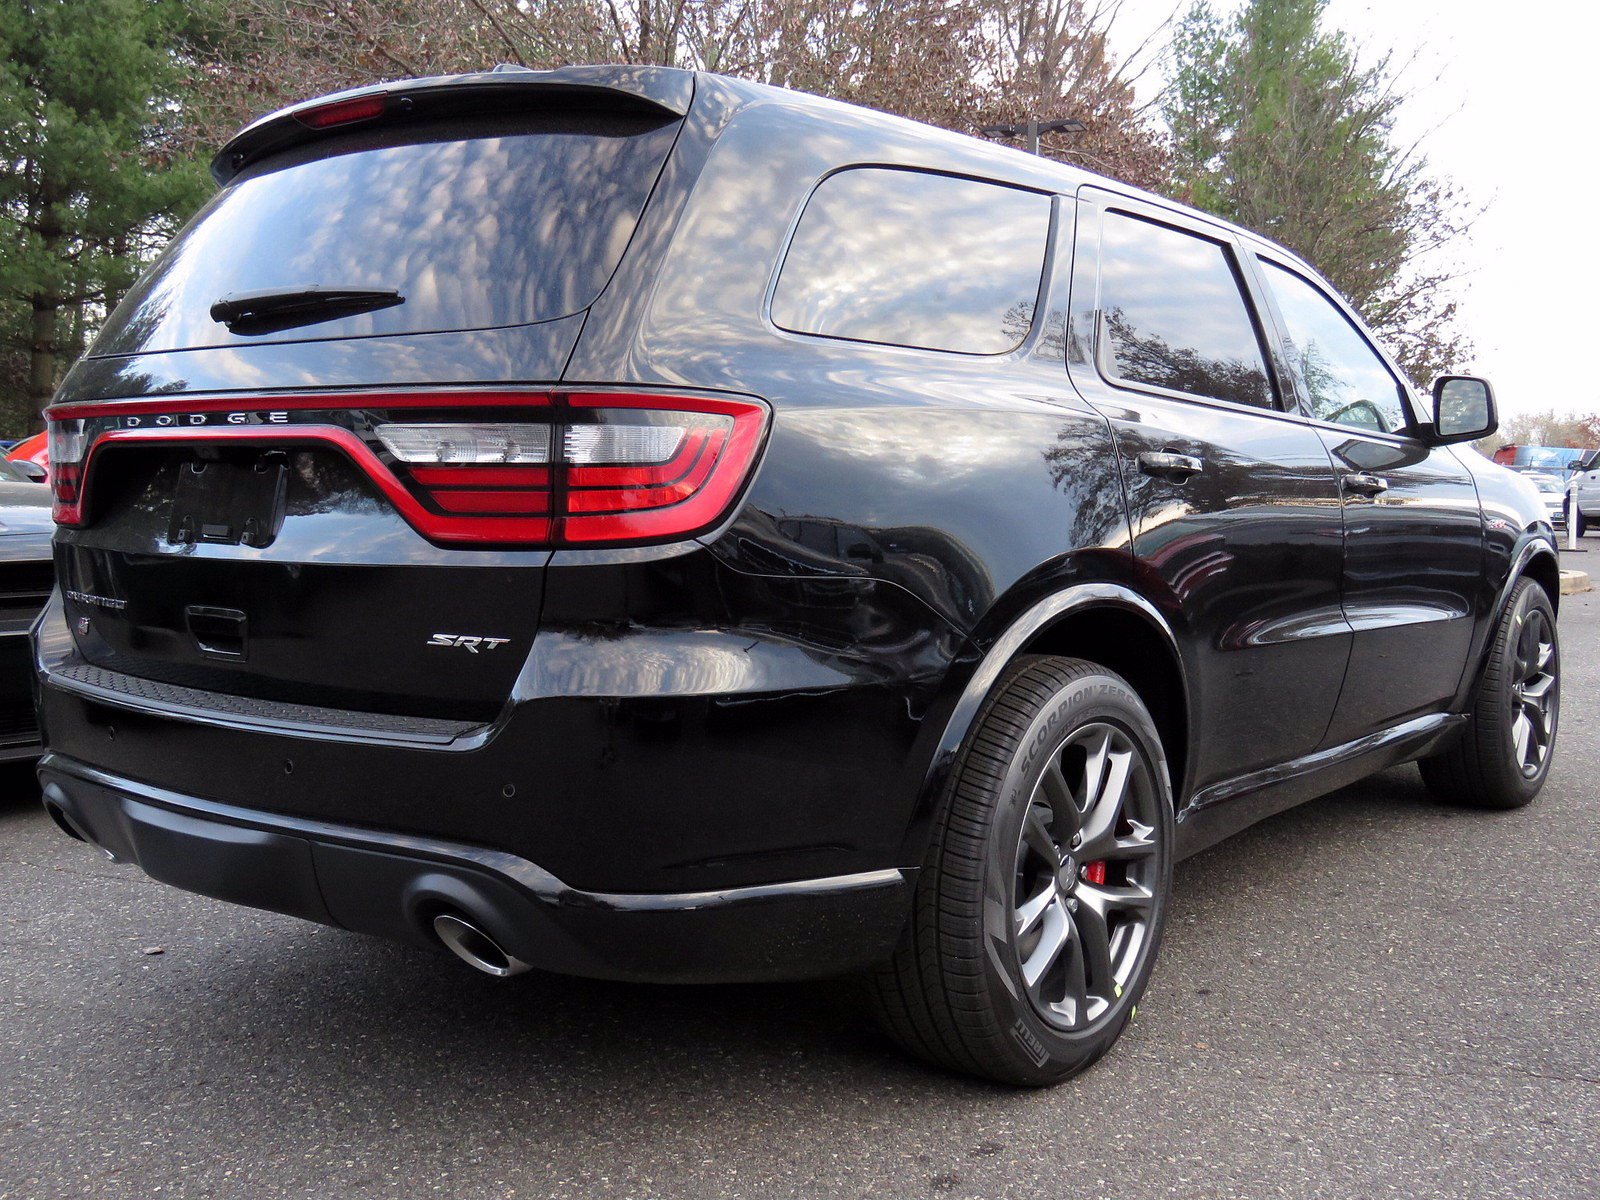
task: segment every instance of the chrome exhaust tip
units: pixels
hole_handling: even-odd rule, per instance
[[[508,953],[484,931],[460,914],[445,912],[434,917],[432,923],[433,932],[451,952],[478,971],[499,978],[508,978],[531,970],[531,965]]]

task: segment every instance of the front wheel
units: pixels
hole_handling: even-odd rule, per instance
[[[1092,663],[1067,658],[1025,657],[1006,670],[981,712],[957,764],[918,888],[912,920],[895,956],[871,981],[877,1015],[889,1034],[914,1054],[940,1065],[1000,1082],[1031,1086],[1051,1085],[1083,1070],[1105,1053],[1125,1028],[1148,981],[1162,934],[1172,874],[1173,815],[1170,782],[1159,738],[1145,705],[1124,679]]]
[[[1526,578],[1517,581],[1506,603],[1465,729],[1457,740],[1443,752],[1418,763],[1427,788],[1442,799],[1476,807],[1508,809],[1527,805],[1541,790],[1550,769],[1560,709],[1560,651],[1554,610],[1547,592],[1536,581]]]

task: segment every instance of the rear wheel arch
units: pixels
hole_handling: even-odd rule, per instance
[[[1076,608],[1036,633],[1017,653],[1082,659],[1106,668],[1126,680],[1145,704],[1154,720],[1168,764],[1173,798],[1181,806],[1184,789],[1191,720],[1185,677],[1174,637],[1158,613],[1125,603],[1103,602]]]
[[[1111,583],[1080,583],[1047,596],[1016,617],[990,644],[954,706],[927,769],[918,809],[911,822],[903,857],[907,863],[920,863],[926,850],[931,824],[961,749],[984,703],[1009,665],[1025,654],[1073,657],[1100,665],[1124,678],[1150,709],[1167,763],[1172,797],[1180,809],[1184,801],[1192,721],[1187,683],[1176,636],[1157,606],[1129,587]]]

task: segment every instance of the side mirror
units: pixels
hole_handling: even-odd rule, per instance
[[[46,481],[47,475],[47,470],[31,460],[25,459],[11,460],[17,471],[31,481],[41,483]]]
[[[1487,380],[1478,377],[1449,375],[1439,377],[1433,383],[1434,435],[1433,440],[1440,445],[1477,440],[1492,434],[1498,427],[1497,411],[1491,387]]]

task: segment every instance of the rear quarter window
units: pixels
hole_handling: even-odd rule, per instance
[[[827,177],[810,196],[782,265],[770,308],[773,322],[787,331],[824,337],[980,355],[1003,354],[1019,347],[1031,328],[1043,269],[1051,206],[1049,196],[1007,186],[918,171],[881,168],[852,168]]]
[[[401,131],[352,132],[286,151],[246,171],[207,204],[114,314],[94,353],[105,355],[237,344],[502,327],[554,319],[580,311],[595,301],[621,258],[676,134],[678,121],[636,115],[537,113],[485,115]],[[310,286],[398,290],[405,303],[381,311],[318,322],[262,336],[234,335],[210,316],[211,305],[226,294]]]

